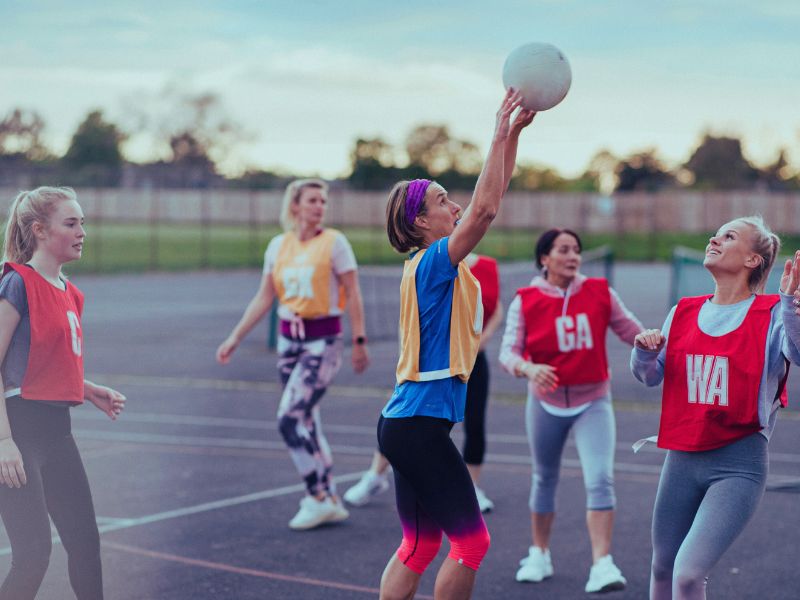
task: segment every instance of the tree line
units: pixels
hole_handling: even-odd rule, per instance
[[[257,169],[235,176],[220,175],[220,164],[230,151],[250,139],[244,128],[225,115],[219,98],[215,94],[182,95],[170,90],[172,109],[154,116],[132,103],[127,110],[131,123],[125,126],[110,121],[101,110],[91,110],[73,133],[68,149],[59,157],[44,144],[45,120],[35,111],[15,107],[0,122],[0,185],[31,186],[57,182],[65,185],[103,187],[221,187],[261,189],[280,188],[296,175]],[[791,169],[786,149],[778,149],[774,163],[759,168],[746,158],[739,137],[704,134],[686,162],[670,169],[660,157],[656,148],[647,148],[621,158],[604,149],[594,155],[581,175],[569,179],[550,167],[524,162],[518,165],[511,182],[511,190],[585,192],[655,192],[678,188],[701,190],[747,190],[800,191],[800,173]],[[472,190],[484,159],[475,143],[454,137],[445,124],[422,124],[413,128],[399,147],[379,138],[356,138],[350,151],[350,173],[338,183],[358,190],[385,190],[399,179],[434,178],[449,189]],[[127,160],[123,149],[127,139],[147,129],[160,146],[158,159],[144,163]]]

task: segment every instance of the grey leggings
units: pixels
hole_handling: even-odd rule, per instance
[[[543,408],[540,401],[529,395],[526,407],[526,427],[533,460],[532,486],[529,505],[532,513],[555,513],[555,494],[560,472],[561,455],[570,431],[574,429],[575,440],[582,468],[587,498],[587,510],[612,510],[615,505],[613,474],[614,455],[616,439],[615,422],[610,397],[606,396],[593,402],[580,414],[568,417],[552,415]]]
[[[652,528],[653,551],[650,593],[651,600],[692,599],[705,599],[706,576],[742,531],[754,513],[765,489],[768,470],[767,440],[758,432],[719,449],[701,452],[668,451],[661,474],[653,515]]]

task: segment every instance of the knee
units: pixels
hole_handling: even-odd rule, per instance
[[[588,484],[586,488],[587,500],[587,508],[590,510],[613,510],[615,506],[616,502],[613,480],[609,478],[604,478],[595,482]]]
[[[674,567],[672,576],[673,586],[673,590],[679,593],[679,597],[686,598],[705,597],[701,594],[705,587],[705,573],[699,572],[695,569],[683,566],[678,562]]]
[[[651,566],[651,573],[653,580],[660,582],[671,581],[673,576],[673,563],[666,564],[665,562],[661,561],[654,557]]]
[[[491,540],[490,535],[485,525],[477,531],[467,535],[450,538],[451,548],[448,556],[457,562],[477,571],[490,546]]]
[[[529,508],[531,512],[544,513],[555,512],[555,494],[558,481],[558,472],[553,472],[552,474],[544,475],[537,473],[533,476],[532,485],[529,501]]]
[[[705,587],[705,577],[702,575],[675,572],[673,578],[673,590],[678,593],[678,597],[685,598],[705,597],[703,591]]]
[[[23,548],[12,548],[12,568],[23,570],[32,578],[41,580],[48,568],[52,546],[52,540],[48,539],[36,544],[30,544]]]
[[[442,536],[441,531],[434,533],[422,534],[411,536],[404,536],[403,540],[397,552],[397,556],[400,561],[413,572],[420,575],[424,572],[436,556],[441,546],[442,540]]]

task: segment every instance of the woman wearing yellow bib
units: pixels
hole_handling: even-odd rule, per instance
[[[492,143],[472,199],[461,220],[459,206],[449,199],[444,187],[428,180],[403,181],[393,187],[387,207],[387,230],[390,243],[400,253],[412,252],[405,264],[401,287],[400,330],[400,354],[394,391],[378,422],[378,446],[393,468],[398,511],[403,529],[403,541],[387,565],[381,581],[381,599],[413,598],[422,574],[440,549],[443,532],[449,538],[451,549],[437,575],[434,594],[437,599],[470,598],[477,570],[489,546],[489,535],[476,498],[475,489],[462,456],[449,437],[454,423],[463,420],[468,380],[478,352],[483,321],[480,286],[463,261],[484,236],[496,214],[514,168],[519,134],[534,118],[534,113],[522,108],[513,121],[511,117],[520,104],[521,95],[509,89],[498,112]]]
[[[231,333],[217,350],[217,361],[226,365],[241,341],[267,313],[276,297],[279,301],[280,335],[278,339],[278,367],[284,388],[278,411],[279,430],[289,449],[290,455],[306,485],[307,495],[300,501],[300,509],[288,525],[293,529],[302,530],[346,519],[349,515],[337,495],[331,475],[333,463],[331,452],[319,422],[319,403],[328,385],[340,367],[343,346],[341,316],[347,305],[349,312],[353,337],[352,363],[355,373],[362,373],[369,364],[364,325],[363,304],[357,274],[357,266],[350,244],[342,233],[322,226],[327,204],[327,186],[321,179],[296,180],[287,187],[280,218],[285,232],[272,239],[265,253],[264,270],[260,287]]]

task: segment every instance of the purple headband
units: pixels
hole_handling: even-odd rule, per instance
[[[423,202],[427,190],[432,181],[425,179],[415,179],[409,183],[406,196],[405,211],[406,220],[408,224],[413,224],[416,217]]]

